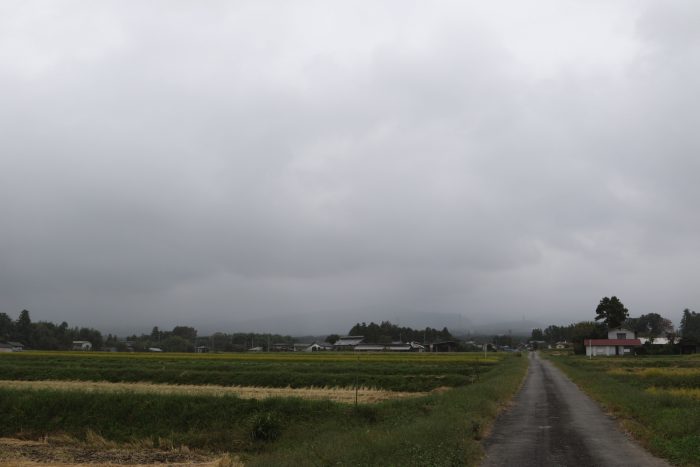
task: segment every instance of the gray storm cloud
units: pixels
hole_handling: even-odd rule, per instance
[[[459,314],[472,324],[526,318],[549,324],[591,319],[596,302],[604,295],[619,295],[633,314],[657,312],[677,321],[683,307],[697,307],[700,296],[692,276],[700,258],[697,175],[700,171],[696,84],[700,75],[700,8],[692,1],[646,2],[506,2],[495,4],[404,2],[204,2],[99,3],[6,2],[0,8],[0,309],[12,315],[27,307],[35,318],[114,329],[191,324],[202,329],[236,330],[255,320],[274,331],[343,331],[360,318],[399,320],[416,313]],[[324,317],[322,326],[308,316]]]

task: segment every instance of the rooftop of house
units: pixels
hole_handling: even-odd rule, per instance
[[[364,340],[364,336],[343,336],[338,339],[334,344],[334,346],[352,346],[357,345]]]

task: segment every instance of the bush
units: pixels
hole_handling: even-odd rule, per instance
[[[250,436],[253,441],[274,441],[281,435],[281,424],[279,418],[273,412],[264,412],[258,414],[253,417],[252,426]]]

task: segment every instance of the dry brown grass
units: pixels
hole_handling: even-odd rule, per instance
[[[307,399],[321,399],[344,403],[355,403],[355,388],[281,388],[199,385],[174,385],[147,383],[122,383],[71,381],[0,381],[0,387],[24,389],[52,389],[70,391],[103,392],[132,392],[156,394],[184,394],[218,396],[231,395],[247,399],[260,399],[272,397],[297,397]],[[423,396],[428,393],[406,392],[396,392],[363,387],[357,389],[357,399],[359,403],[367,404],[380,402],[386,400],[407,398]]]
[[[120,448],[116,448],[105,446],[95,446],[92,442],[82,443],[75,440],[58,437],[48,437],[40,441],[5,438],[0,438],[0,464],[4,467],[36,467],[40,466],[65,467],[81,467],[85,466],[112,467],[128,465],[133,467],[178,466],[213,467],[244,467],[239,457],[228,454],[219,457],[207,456],[191,452],[185,448],[168,451],[147,448],[137,449],[132,446],[124,446]],[[167,460],[173,457],[173,453],[177,454],[178,461]]]

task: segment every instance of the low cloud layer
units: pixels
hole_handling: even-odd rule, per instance
[[[700,304],[694,271],[700,262],[698,94],[695,90],[700,74],[700,5],[691,1],[539,2],[526,8],[520,1],[491,4],[407,2],[147,2],[7,2],[0,9],[0,310],[15,316],[26,307],[34,318],[113,329],[189,324],[204,329],[236,330],[255,320],[270,319],[268,327],[302,315],[330,317],[341,332],[359,316],[395,320],[418,312],[462,314],[471,324],[524,319],[555,325],[592,318],[598,299],[617,294],[634,314],[657,312],[678,322],[681,309]]]

